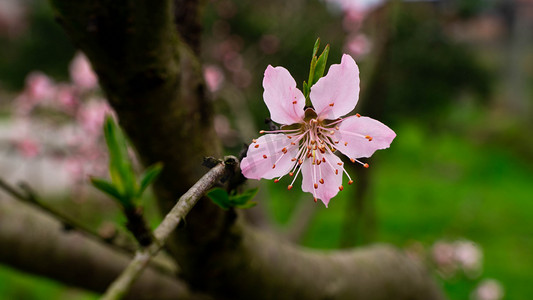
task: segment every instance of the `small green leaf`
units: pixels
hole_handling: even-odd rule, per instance
[[[316,57],[316,55],[317,55],[320,43],[320,38],[317,38],[317,39],[314,45],[313,51],[312,58]]]
[[[147,168],[141,178],[139,186],[139,190],[137,194],[138,197],[142,197],[141,196],[149,185],[153,183],[157,178],[162,170],[163,166],[162,163],[157,163]]]
[[[305,98],[308,98],[309,96],[309,88],[307,82],[304,81],[303,84],[303,93]]]
[[[255,197],[258,191],[258,188],[254,188],[237,195],[233,195],[229,196],[229,202],[234,206],[238,207],[246,204]]]
[[[136,193],[136,183],[134,174],[128,154],[126,139],[119,126],[117,125],[112,117],[108,115],[105,120],[104,127],[104,134],[110,157],[109,162],[109,171],[114,184],[123,195],[133,197]]]
[[[232,206],[230,203],[229,196],[227,192],[223,189],[219,188],[215,188],[208,192],[207,195],[213,202],[225,210],[231,208]]]
[[[104,179],[94,177],[90,177],[90,180],[93,186],[112,197],[122,202],[123,197],[113,184]]]
[[[328,58],[330,46],[328,44],[318,59],[316,63],[316,64],[313,77],[313,81],[308,81],[310,82],[309,86],[311,86],[315,84],[323,75],[325,70],[326,63]]]
[[[312,59],[310,67],[310,69],[308,83],[309,88],[311,87],[314,79],[315,70],[317,62],[317,58],[315,55]]]

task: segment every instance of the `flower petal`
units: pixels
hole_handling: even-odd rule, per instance
[[[324,154],[317,153],[317,158],[314,165],[313,162],[313,158],[309,158],[304,161],[301,172],[303,177],[302,184],[302,191],[312,193],[314,197],[320,199],[325,205],[327,207],[330,199],[336,195],[339,191],[339,188],[342,184],[342,178],[343,174],[342,167],[337,164],[342,163],[339,157],[333,154],[326,153]],[[320,165],[315,163],[321,161]],[[324,158],[325,162],[320,160]]]
[[[272,179],[281,176],[289,172],[292,166],[294,166],[295,162],[290,160],[298,154],[298,145],[291,145],[291,140],[284,134],[267,134],[262,136],[249,146],[247,156],[241,161],[241,171],[244,176],[251,179],[261,179],[259,178]]]
[[[269,65],[265,71],[263,82],[264,91],[263,96],[265,102],[270,112],[272,121],[282,124],[293,124],[299,122],[303,119],[304,115],[305,98],[300,90],[296,88],[296,82],[290,74],[289,71],[282,67],[273,67]]]
[[[350,158],[370,157],[376,150],[388,148],[393,140],[396,136],[395,132],[382,123],[374,119],[367,117],[361,117],[354,116],[344,119],[338,126],[340,130],[335,130],[334,138],[340,142],[336,146],[337,150],[338,150]]]
[[[321,120],[328,119],[333,120],[345,115],[354,109],[358,101],[359,93],[359,70],[357,65],[351,56],[344,54],[340,64],[331,65],[327,75],[318,80],[318,82],[311,87],[310,99],[317,114]]]

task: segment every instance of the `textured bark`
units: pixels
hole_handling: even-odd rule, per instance
[[[61,223],[51,217],[21,203],[8,200],[2,195],[0,199],[0,250],[0,263],[25,271],[60,281],[66,284],[102,293],[106,288],[127,265],[131,257],[113,250],[76,232],[65,232]],[[186,285],[174,278],[160,273],[151,268],[147,268],[125,298],[128,299],[193,299]]]
[[[200,166],[202,156],[218,156],[219,143],[211,126],[211,104],[205,95],[200,65],[192,50],[195,46],[194,39],[181,37],[174,23],[174,15],[180,16],[180,6],[172,7],[173,1],[123,0],[51,0],[55,8],[57,18],[73,41],[87,54],[100,78],[100,82],[119,117],[121,124],[131,138],[145,163],[163,161],[165,168],[155,189],[162,211],[166,214],[175,199],[186,191],[205,172]],[[349,252],[320,253],[299,248],[248,228],[232,210],[224,211],[204,199],[198,203],[188,216],[186,226],[177,230],[169,241],[168,248],[181,267],[184,277],[192,287],[207,292],[220,299],[409,299],[442,299],[441,294],[424,268],[392,248],[381,246]],[[178,22],[198,22],[198,16],[188,16]],[[177,1],[182,4],[193,4],[197,1]],[[180,24],[177,28],[188,28],[189,24]],[[188,12],[200,11],[187,7]]]

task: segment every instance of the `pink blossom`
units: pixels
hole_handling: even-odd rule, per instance
[[[353,55],[353,56],[358,57],[364,56],[370,52],[371,48],[371,43],[367,37],[363,34],[359,34],[349,37],[345,47],[346,47],[346,51]]]
[[[313,108],[304,109],[306,100],[302,92],[296,88],[296,82],[285,68],[268,66],[265,72],[263,83],[264,90],[263,97],[274,122],[286,125],[280,130],[264,131],[260,133],[269,133],[254,140],[241,164],[242,174],[250,179],[273,179],[277,182],[288,173],[293,179],[288,189],[292,188],[296,178],[302,173],[302,190],[313,194],[314,200],[320,199],[327,207],[329,200],[342,190],[343,172],[348,176],[348,184],[354,183],[344,168],[344,163],[333,153],[337,150],[350,158],[352,162],[357,162],[368,168],[368,164],[361,162],[357,158],[370,157],[376,150],[388,148],[396,135],[390,128],[376,120],[358,115],[340,118],[354,109],[358,101],[359,91],[359,69],[352,57],[344,54],[340,64],[331,65],[327,75],[323,77],[311,88],[310,97]]]
[[[98,81],[97,77],[92,68],[89,61],[83,53],[80,52],[76,54],[69,67],[70,75],[73,82],[77,86],[84,91],[90,90],[96,88]]]
[[[504,293],[502,285],[497,281],[493,279],[486,279],[481,282],[473,293],[472,298],[476,300],[499,300],[503,298]]]
[[[56,91],[56,87],[54,83],[48,76],[43,73],[38,71],[31,72],[26,78],[24,92],[16,98],[15,103],[16,109],[18,114],[23,115],[27,114],[37,105],[41,102],[52,99]]]
[[[468,276],[474,277],[480,273],[482,266],[482,257],[483,255],[481,249],[474,243],[470,241],[462,240],[464,241],[456,241],[454,245],[454,253],[455,259],[459,265],[464,271]]]
[[[106,114],[113,112],[112,109],[106,101],[102,99],[97,100],[91,100],[79,109],[77,118],[85,132],[93,136],[97,136],[100,134]]]
[[[25,138],[20,140],[15,141],[15,146],[21,155],[27,158],[32,158],[36,156],[40,153],[40,147],[37,141],[34,140],[29,138]]]
[[[211,65],[205,67],[203,73],[208,89],[212,92],[216,92],[221,86],[224,80],[224,75],[221,70],[217,66]]]

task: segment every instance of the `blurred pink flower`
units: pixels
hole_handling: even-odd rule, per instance
[[[497,281],[493,279],[486,279],[481,282],[477,287],[473,293],[472,298],[475,300],[499,300],[503,298],[504,294],[503,288],[501,284]]]
[[[347,41],[345,47],[347,52],[356,57],[360,57],[364,56],[370,52],[371,48],[371,43],[367,37],[363,34],[358,34],[356,35],[350,36]]]
[[[29,113],[35,106],[41,102],[52,99],[56,92],[56,87],[54,83],[48,76],[43,73],[38,71],[34,71],[29,74],[26,78],[24,91],[15,99],[15,109],[19,115],[25,115]]]
[[[454,248],[453,244],[446,242],[442,241],[438,241],[433,245],[432,252],[432,257],[437,267],[441,272],[443,276],[452,276],[456,269],[456,264],[454,254]]]
[[[311,88],[310,97],[313,107],[304,112],[305,98],[302,92],[296,88],[296,82],[285,68],[268,66],[265,72],[263,83],[264,90],[263,97],[274,122],[291,126],[277,130],[260,132],[266,134],[253,141],[248,150],[247,155],[241,162],[241,168],[244,176],[251,179],[272,179],[277,177],[276,182],[287,174],[295,177],[288,187],[289,191],[301,171],[303,179],[302,191],[312,193],[315,201],[319,199],[327,206],[331,198],[343,189],[342,181],[344,172],[349,178],[348,184],[354,183],[346,171],[340,158],[333,153],[337,150],[350,158],[352,162],[357,162],[368,168],[368,164],[360,162],[357,158],[370,157],[376,150],[388,148],[396,135],[390,128],[376,120],[358,115],[341,118],[355,108],[359,94],[359,69],[352,57],[344,54],[340,63],[331,66],[327,75],[322,78]]]
[[[481,272],[482,264],[482,252],[480,248],[474,243],[470,241],[462,240],[454,243],[454,255],[455,259],[464,272],[471,277],[475,277]]]
[[[28,138],[22,138],[24,139],[16,140],[14,144],[17,150],[23,157],[30,158],[36,157],[40,152],[40,148],[41,148],[38,142],[32,139]]]
[[[113,114],[113,111],[105,99],[93,99],[83,105],[78,112],[77,118],[79,123],[84,131],[92,136],[98,136],[102,133],[102,128],[105,117],[108,114]]]
[[[87,58],[82,52],[78,52],[72,61],[69,67],[70,75],[73,83],[83,91],[91,90],[97,87],[98,81],[97,77],[92,68],[90,63]]]
[[[204,78],[206,82],[208,88],[211,92],[215,92],[218,91],[224,81],[224,75],[222,71],[221,71],[219,67],[212,65],[208,65],[204,68],[203,72]]]
[[[60,109],[69,114],[73,114],[80,103],[79,104],[78,96],[73,86],[66,84],[58,84],[57,91],[54,103]]]

